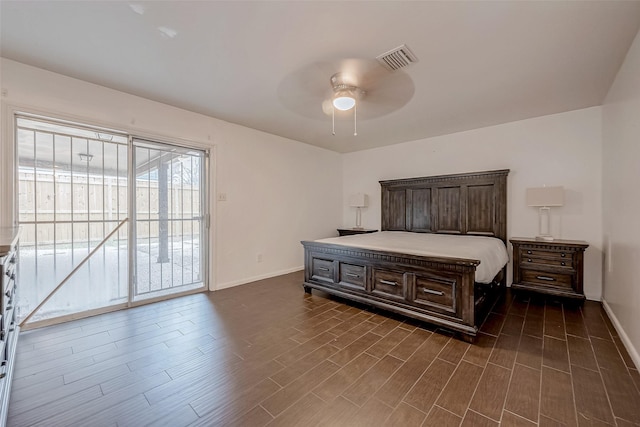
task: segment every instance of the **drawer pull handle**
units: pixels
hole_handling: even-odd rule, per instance
[[[527,261],[529,262],[532,262],[532,259],[530,258],[529,257]]]
[[[358,274],[350,273],[346,273],[346,276],[355,278],[359,278],[360,276]]]
[[[536,276],[537,279],[547,281],[555,281],[555,279],[551,277],[545,276]]]
[[[561,262],[562,267],[563,266],[566,266],[566,262],[562,261],[564,262]]]
[[[441,296],[445,295],[444,294],[444,292],[423,288],[423,292],[429,294]]]
[[[566,254],[565,253],[561,253],[561,257],[564,257],[562,258],[566,257]]]
[[[9,290],[5,292],[5,296],[8,298],[12,297],[11,296],[11,290]]]
[[[330,271],[330,269],[328,268],[322,267],[317,268],[322,271]]]
[[[532,254],[532,251],[531,250],[527,250],[527,254]]]
[[[389,285],[392,286],[397,286],[397,282],[390,281],[384,280],[380,280],[380,283],[383,284]]]
[[[16,255],[13,255],[9,262],[12,264],[15,264],[16,262]]]

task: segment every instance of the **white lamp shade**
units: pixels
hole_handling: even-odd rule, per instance
[[[364,207],[368,206],[368,197],[367,195],[362,193],[358,193],[358,194],[351,195],[349,198],[349,206],[352,207]]]
[[[340,94],[333,99],[333,104],[336,109],[343,111],[349,110],[354,107],[356,102],[354,97],[347,94]]]
[[[553,187],[546,187],[526,188],[526,202],[528,206],[540,207],[563,206],[564,198],[564,188],[561,186],[557,186]]]

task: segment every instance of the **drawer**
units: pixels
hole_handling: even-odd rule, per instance
[[[16,285],[16,281],[12,278],[11,279],[7,279],[4,283],[4,289],[2,289],[3,292],[6,296],[7,292],[10,294],[11,294]],[[7,295],[8,298],[11,295]]]
[[[538,285],[560,288],[572,288],[573,276],[570,274],[554,273],[543,271],[524,269],[522,269],[522,282],[530,283]]]
[[[6,255],[2,257],[0,257],[0,266],[6,268],[11,265],[15,265],[17,262],[17,255],[14,249]]]
[[[350,288],[366,291],[366,270],[364,266],[351,264],[347,263],[340,263],[339,268],[339,272],[340,285]]]
[[[547,249],[529,248],[520,248],[520,254],[522,259],[533,258],[555,259],[560,260],[571,261],[574,251],[551,250]]]
[[[2,297],[3,301],[6,301],[11,302],[14,293],[16,289],[15,283],[13,281],[9,281],[6,286]]]
[[[456,297],[457,289],[457,283],[456,279],[437,276],[430,276],[416,275],[415,282],[415,293],[413,296],[413,301],[416,305],[425,306],[431,310],[435,310],[449,314],[455,314],[457,311]]]
[[[404,289],[406,289],[404,272],[379,269],[374,269],[372,275],[372,292],[375,294],[386,297],[390,297],[393,299],[404,299],[406,294]]]
[[[561,258],[562,257],[547,258],[543,258],[533,255],[527,256],[521,256],[521,265],[526,268],[527,265],[538,266],[550,266],[570,269],[574,269],[573,257]]]
[[[2,309],[1,314],[6,317],[14,305],[15,300],[11,293],[11,297],[7,297],[3,295],[2,302]]]
[[[5,277],[4,280],[8,280],[8,279],[12,280],[15,279],[15,272],[16,268],[15,264],[8,264],[8,265],[5,272],[4,273]]]
[[[13,307],[9,307],[2,317],[1,322],[2,322],[0,327],[5,337],[9,330],[10,329],[12,328],[16,325],[13,325],[15,319],[14,318],[14,311]]]
[[[326,282],[334,283],[334,261],[320,258],[312,258],[312,279],[321,281]]]

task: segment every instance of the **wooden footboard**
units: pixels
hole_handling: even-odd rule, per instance
[[[349,247],[311,241],[302,241],[305,251],[305,266],[304,287],[307,292],[317,289],[351,300],[367,304],[456,331],[471,340],[476,336],[480,321],[476,306],[476,289],[474,281],[476,266],[481,262],[470,259],[428,257]],[[481,306],[486,307],[496,292],[485,292],[483,287]]]

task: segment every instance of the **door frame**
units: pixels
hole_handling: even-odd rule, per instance
[[[134,307],[203,292],[215,290],[217,274],[215,270],[216,264],[213,255],[215,251],[215,225],[211,220],[212,200],[211,193],[216,187],[216,174],[211,172],[211,168],[216,166],[216,154],[217,144],[213,143],[209,135],[207,142],[168,136],[154,133],[134,127],[135,119],[130,124],[118,124],[88,117],[30,105],[0,100],[0,137],[5,143],[0,144],[0,166],[7,172],[0,184],[0,198],[3,202],[0,207],[0,227],[13,227],[18,225],[18,157],[15,122],[16,115],[21,114],[38,116],[72,124],[83,124],[92,127],[116,130],[129,136],[129,139],[136,138],[205,151],[203,181],[205,186],[203,211],[204,221],[203,243],[205,247],[203,258],[203,287],[196,289],[134,301],[130,290],[127,302],[39,321],[30,322],[22,329],[27,330]],[[132,143],[128,143],[128,163],[132,161],[131,153]],[[129,264],[129,286],[132,286],[132,270]],[[129,163],[129,175],[133,172]],[[129,230],[129,239],[133,236]],[[128,256],[130,265],[132,257]]]

